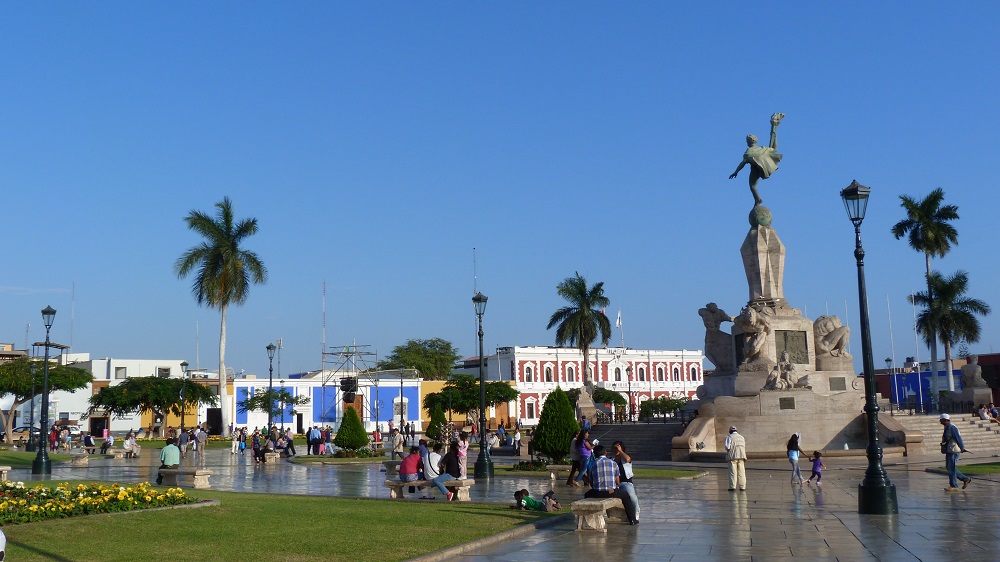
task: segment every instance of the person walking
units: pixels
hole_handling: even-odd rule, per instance
[[[729,434],[725,441],[726,457],[729,464],[729,491],[734,491],[738,488],[741,491],[745,491],[746,485],[745,462],[747,458],[746,451],[746,445],[744,437],[738,433],[735,426],[729,427]]]
[[[599,445],[596,439],[592,444],[589,440],[589,430],[581,430],[578,438],[575,444],[579,451],[581,468],[579,473],[571,485],[580,486],[580,481],[586,478],[586,482],[592,487],[593,483],[590,479],[589,471],[594,461],[592,450],[593,451],[595,445]]]
[[[391,459],[395,461],[397,454],[401,461],[404,457],[404,444],[405,442],[403,437],[398,429],[393,429],[392,446],[392,452]]]
[[[973,479],[961,473],[958,469],[957,464],[961,452],[968,452],[965,448],[958,428],[950,422],[950,416],[946,412],[940,415],[939,421],[944,428],[941,440],[941,448],[942,452],[946,457],[946,467],[949,477],[949,487],[944,489],[951,492],[959,490],[958,485],[959,479],[963,482],[961,489],[966,489]]]
[[[804,451],[802,451],[799,445],[799,433],[794,433],[790,438],[786,445],[787,456],[792,468],[791,484],[802,484],[803,480],[799,464],[799,460]]]
[[[579,449],[576,445],[576,442],[579,436],[580,432],[576,431],[571,438],[569,450],[569,456],[571,463],[569,475],[566,484],[568,486],[572,486],[574,481],[574,477],[581,468]]]
[[[812,469],[810,478],[806,481],[807,485],[812,485],[812,478],[816,478],[817,487],[821,485],[822,469],[826,467],[822,460],[822,453],[819,451],[815,451],[811,460],[812,464]]]
[[[519,429],[515,429],[513,436],[513,449],[514,455],[519,456],[521,455],[521,434]]]

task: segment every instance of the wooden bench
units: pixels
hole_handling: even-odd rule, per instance
[[[621,498],[585,498],[571,503],[571,509],[577,520],[576,531],[590,531],[607,532],[606,517],[628,521]]]
[[[162,486],[180,487],[178,476],[194,476],[193,487],[197,489],[210,489],[209,477],[214,473],[210,470],[206,469],[181,468],[171,469],[165,468],[161,468],[158,473],[162,478]]]
[[[389,460],[387,461],[383,461],[382,464],[385,468],[386,475],[387,477],[398,476],[398,471],[401,461],[397,460]]]
[[[0,482],[8,480],[7,473],[11,470],[12,466],[0,466]]]
[[[89,466],[89,455],[85,451],[78,453],[71,453],[71,466],[76,467],[85,467]]]
[[[554,481],[559,479],[560,477],[559,473],[564,471],[568,473],[571,469],[571,465],[546,465],[546,469],[550,471],[550,478]]]
[[[452,501],[471,501],[469,490],[475,483],[475,479],[453,479],[444,483],[445,487],[454,494]],[[403,482],[397,479],[391,480],[386,479],[384,483],[390,490],[390,498],[395,499],[404,499],[404,488],[412,486],[421,487],[434,487],[434,483],[429,480],[418,480],[410,482]]]

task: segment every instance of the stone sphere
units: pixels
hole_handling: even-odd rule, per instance
[[[751,227],[755,228],[759,226],[769,227],[772,222],[772,214],[768,208],[761,205],[755,205],[749,214],[749,222]]]

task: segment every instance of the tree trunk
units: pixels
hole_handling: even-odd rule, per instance
[[[1,420],[5,431],[4,442],[8,444],[12,444],[12,435],[14,415],[17,409],[29,400],[26,399],[18,401],[16,398],[7,412],[0,410],[0,422]],[[32,432],[32,428],[29,427],[28,434],[28,440],[30,441]]]
[[[931,257],[929,253],[925,253],[925,258],[928,304],[929,312],[928,317],[930,336],[930,348],[931,364],[930,368],[931,376],[931,402],[933,406],[939,403],[939,391],[938,366],[936,327],[934,321],[932,308],[933,306],[933,297],[931,285]]]
[[[946,338],[942,338],[945,354],[945,367],[947,371],[948,389],[951,392],[955,392],[954,379],[953,373],[952,348],[950,340]]]
[[[225,304],[220,305],[221,317],[220,341],[219,346],[219,389],[218,394],[220,398],[220,403],[222,422],[221,434],[228,437],[228,429],[230,421],[230,417],[227,386],[227,378],[225,370],[226,328],[226,314],[227,308]]]

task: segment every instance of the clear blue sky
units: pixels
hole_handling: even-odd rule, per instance
[[[0,181],[4,195],[4,266],[0,271],[0,340],[22,344],[45,338],[39,311],[48,304],[59,310],[52,339],[72,345],[97,357],[185,359],[206,368],[217,364],[219,313],[197,306],[186,281],[171,272],[176,257],[200,240],[183,225],[184,215],[230,196],[240,217],[257,217],[261,232],[246,242],[268,265],[271,280],[229,315],[227,366],[267,374],[266,343],[283,337],[282,373],[320,367],[322,284],[327,281],[327,344],[368,343],[383,356],[408,338],[446,337],[465,355],[474,355],[473,246],[478,252],[478,288],[490,297],[485,319],[486,347],[553,344],[547,318],[560,305],[554,286],[577,270],[591,282],[604,281],[612,317],[621,308],[628,347],[702,349],[704,333],[697,309],[712,300],[734,315],[749,297],[739,254],[752,201],[745,174],[729,181],[751,131],[766,141],[770,113],[787,113],[778,133],[782,168],[760,186],[787,249],[786,298],[813,318],[828,311],[848,319],[855,358],[861,357],[853,231],[838,195],[854,178],[874,190],[863,227],[876,368],[890,352],[887,299],[891,305],[897,362],[916,351],[907,294],[923,287],[923,258],[888,232],[901,215],[898,194],[922,196],[939,186],[960,210],[958,247],[934,268],[970,271],[972,295],[998,307],[996,254],[997,16],[995,5],[840,3],[696,4],[573,2],[206,3],[58,2],[0,4]],[[972,351],[1000,350],[997,316],[983,320],[983,339]]]

